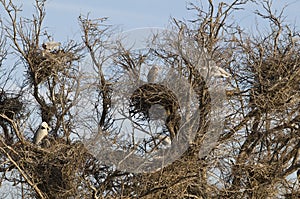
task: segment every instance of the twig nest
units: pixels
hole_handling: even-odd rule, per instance
[[[173,92],[163,85],[152,83],[148,83],[150,84],[145,84],[140,87],[133,92],[130,99],[130,115],[135,117],[141,120],[149,120],[151,119],[149,111],[152,106],[159,105],[164,107],[166,115],[166,125],[170,134],[171,140],[179,130],[181,117],[179,113],[180,106],[178,100],[176,96]]]
[[[28,68],[27,74],[31,83],[39,84],[45,82],[48,77],[53,76],[58,76],[59,73],[63,73],[65,75],[68,73],[64,71],[72,67],[73,60],[74,61],[79,60],[81,56],[76,56],[72,51],[71,53],[70,49],[64,50],[63,49],[50,51],[37,49],[39,50],[33,51],[35,52],[28,53],[28,59],[31,60],[30,64]]]
[[[11,119],[15,118],[15,116],[21,114],[21,113],[23,109],[24,105],[20,98],[20,95],[19,95],[12,93],[6,93],[3,91],[1,92],[0,93],[0,114],[3,114],[7,116],[7,117]]]

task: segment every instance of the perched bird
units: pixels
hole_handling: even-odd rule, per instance
[[[46,122],[42,122],[39,128],[35,134],[33,139],[33,143],[39,145],[44,138],[48,135],[48,131],[52,130],[51,129]]]
[[[158,74],[159,68],[157,66],[153,66],[148,73],[147,78],[148,83],[153,83],[155,81]]]
[[[50,41],[52,42],[47,42],[42,44],[42,46],[45,50],[50,52],[51,51],[58,50],[60,45],[62,44],[60,42]]]
[[[230,74],[223,69],[217,66],[215,66],[212,71],[214,76],[219,77],[227,78],[231,77],[231,74]]]
[[[171,140],[169,136],[165,135],[159,135],[158,138],[160,143],[161,143],[165,146],[171,146]]]
[[[217,65],[214,61],[209,61],[209,66],[204,68],[201,68],[203,72],[209,76],[221,78],[227,78],[231,77],[231,74],[227,72],[222,68],[218,66]]]

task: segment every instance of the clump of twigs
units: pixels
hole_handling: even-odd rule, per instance
[[[2,114],[6,116],[10,119],[14,119],[15,117],[16,116],[21,114],[24,107],[24,104],[20,98],[20,96],[19,94],[11,93],[7,93],[3,91],[1,92],[0,93],[0,114]],[[0,119],[1,120],[2,120],[2,116]]]
[[[299,97],[299,88],[300,88],[298,83],[300,80],[299,62],[297,57],[294,58],[290,55],[279,54],[278,56],[269,57],[261,61],[255,69],[255,81],[252,95],[253,101],[250,103],[254,103],[258,108],[262,110],[276,110],[280,107],[283,108],[289,104],[293,104],[295,100]]]
[[[84,169],[86,162],[86,156],[88,156],[87,150],[84,147],[84,145],[78,142],[75,142],[70,145],[66,144],[64,140],[49,140],[50,145],[46,148],[42,148],[31,145],[20,145],[14,149],[18,152],[18,157],[16,160],[21,168],[29,174],[36,184],[38,189],[43,192],[47,194],[48,198],[65,198],[73,196],[78,192],[77,187],[78,189],[78,173],[81,173]]]
[[[155,105],[159,105],[165,108],[166,115],[166,125],[172,139],[177,133],[179,129],[181,117],[179,113],[180,106],[175,94],[164,86],[159,84],[151,83],[149,84],[145,84],[140,87],[133,92],[130,99],[130,112],[131,116],[135,116],[139,119],[143,121],[144,120],[150,120],[150,113],[149,113],[151,106]]]
[[[63,75],[70,76],[70,71],[68,71],[72,66],[73,62],[81,59],[81,55],[76,54],[82,49],[76,44],[68,44],[71,46],[68,46],[63,49],[59,49],[51,51],[40,49],[30,51],[27,55],[27,59],[30,60],[30,65],[27,72],[28,78],[32,84],[36,84],[37,85],[46,81],[50,77],[58,77],[60,73]]]

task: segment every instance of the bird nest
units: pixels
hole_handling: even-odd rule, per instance
[[[51,52],[40,50],[38,50],[31,53],[28,53],[28,58],[30,61],[30,66],[27,72],[27,74],[29,78],[30,83],[40,84],[41,83],[45,81],[48,77],[53,76],[58,76],[59,73],[63,73],[63,75],[68,76],[68,74],[67,69],[71,68],[72,64],[72,62],[77,60],[80,58],[77,56],[75,56],[75,54],[71,52],[65,52],[64,50],[60,50],[52,51]]]
[[[270,109],[278,110],[278,108],[283,108],[292,104],[296,100],[293,98],[298,98],[299,94],[300,70],[299,66],[298,61],[291,58],[278,58],[272,57],[272,59],[267,59],[262,62],[259,67],[254,70],[256,75],[255,80],[255,85],[252,91],[251,96],[251,103],[255,104],[255,106],[262,110],[272,110]]]
[[[294,95],[296,95],[296,93],[295,92],[291,92],[291,90],[287,89],[284,86],[283,88],[270,91],[267,91],[263,93],[257,93],[252,96],[253,100],[254,101],[250,102],[255,104],[255,107],[257,107],[261,110],[278,110],[287,106],[291,105],[297,100]]]
[[[150,111],[151,107],[155,105],[159,105],[163,107],[165,111],[166,115],[166,125],[172,138],[177,132],[179,128],[180,124],[181,117],[179,113],[180,106],[177,98],[175,94],[170,90],[163,85],[152,83],[148,84],[145,84],[135,90],[131,96],[130,101],[130,115],[139,119],[143,121],[151,119],[150,115]]]
[[[19,157],[15,159],[18,163],[21,168],[28,173],[35,182],[38,188],[50,198],[67,198],[73,196],[77,191],[79,181],[75,180],[78,178],[78,173],[84,170],[85,165],[87,159],[89,155],[83,144],[76,142],[70,145],[65,144],[65,140],[51,140],[51,145],[47,148],[42,148],[27,144],[23,145],[19,145],[15,147],[15,150],[18,151]]]
[[[11,119],[15,118],[15,116],[20,115],[23,109],[24,105],[22,101],[20,99],[20,95],[18,95],[11,93],[7,93],[3,91],[1,92],[0,93],[0,114],[6,115],[7,117]]]
[[[134,116],[139,115],[138,117],[143,120],[151,119],[150,118],[149,111],[151,107],[152,106],[158,104],[164,107],[166,111],[169,115],[176,114],[178,111],[180,107],[177,99],[175,95],[172,91],[168,89],[164,86],[159,84],[152,83],[150,84],[145,84],[135,90],[131,96],[130,101],[130,112],[131,116]]]

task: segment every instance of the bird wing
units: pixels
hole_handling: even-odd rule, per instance
[[[147,81],[150,83],[154,82],[156,78],[158,72],[158,68],[155,66],[153,66],[148,73],[147,77]]]
[[[232,76],[230,75],[232,74],[230,74],[223,69],[217,66],[218,70],[220,74],[220,76],[227,78]]]
[[[43,129],[40,127],[34,136],[33,142],[36,144],[38,144],[42,141],[44,137],[46,137],[48,133],[47,129],[43,128],[45,129]]]

